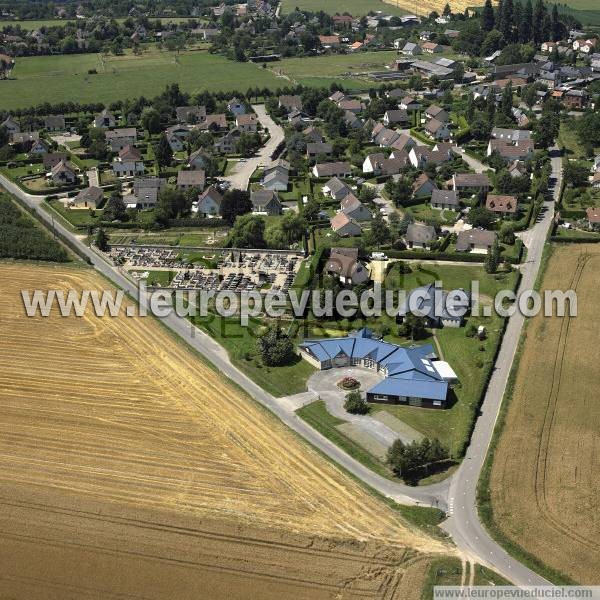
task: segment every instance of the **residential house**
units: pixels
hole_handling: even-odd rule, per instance
[[[413,184],[412,190],[414,198],[421,198],[431,196],[434,190],[437,189],[435,182],[430,179],[427,175],[423,173],[418,177]]]
[[[252,212],[256,214],[273,215],[281,215],[283,208],[277,192],[271,190],[255,190],[251,192]]]
[[[64,115],[49,115],[44,118],[44,128],[48,131],[65,131],[66,127]]]
[[[337,177],[332,177],[322,188],[322,193],[325,195],[329,195],[333,199],[341,201],[345,197],[352,192],[351,188]]]
[[[187,168],[193,170],[205,170],[208,165],[209,159],[204,150],[201,148],[190,154],[187,164]]]
[[[391,148],[393,148],[393,152],[391,157],[395,157],[395,152],[398,151],[402,152],[407,153],[417,144],[408,134],[402,134],[391,144]]]
[[[215,151],[222,154],[231,154],[236,152],[237,143],[241,135],[240,130],[236,128],[231,130],[224,135],[219,139],[215,141],[213,146]]]
[[[24,146],[28,148],[29,155],[43,155],[49,152],[50,148],[50,143],[46,140],[42,138],[38,138],[37,140],[33,140],[28,144]]]
[[[443,123],[450,123],[450,116],[446,110],[436,105],[432,105],[425,109],[424,114],[427,119],[435,119]]]
[[[106,140],[112,152],[118,152],[129,146],[133,146],[137,140],[137,129],[133,127],[131,128],[122,128],[110,130],[105,133]]]
[[[281,95],[278,100],[278,106],[283,109],[288,113],[295,111],[302,111],[302,98],[298,95]]]
[[[206,108],[203,106],[181,106],[175,108],[177,123],[194,124],[200,123],[206,119]]]
[[[115,176],[133,176],[143,174],[145,170],[143,159],[141,153],[132,145],[125,146],[119,153],[117,157],[113,160],[112,169]]]
[[[359,117],[356,114],[349,111],[344,112],[344,121],[349,129],[360,129],[363,127],[363,123]]]
[[[345,161],[337,161],[339,162],[319,163],[313,166],[312,172],[315,178],[330,177],[350,177],[352,169],[350,163]]]
[[[509,195],[488,194],[486,201],[486,208],[490,211],[499,216],[512,215],[516,214],[518,206],[517,199],[516,197]]]
[[[432,191],[430,204],[432,208],[457,211],[459,209],[459,200],[457,192],[453,190],[442,190],[436,189]]]
[[[222,196],[214,186],[210,186],[202,193],[198,196],[198,200],[192,204],[192,212],[196,213],[200,216],[205,218],[219,216],[222,200]]]
[[[61,152],[54,152],[52,153],[47,153],[43,155],[43,161],[44,171],[48,172],[57,164],[62,161],[67,161],[67,153]]]
[[[432,283],[409,291],[404,302],[400,306],[397,317],[397,322],[402,323],[407,314],[417,310],[423,315],[427,326],[432,328],[451,327],[460,327],[464,322],[464,318],[471,305],[471,298],[466,292],[463,298],[455,297]]]
[[[202,170],[179,170],[177,176],[177,189],[182,190],[186,190],[196,188],[200,191],[204,190],[205,182],[205,172]]]
[[[463,230],[458,234],[456,242],[456,251],[463,252],[471,251],[477,253],[485,253],[489,251],[497,238],[496,232],[479,229],[471,229],[469,230]]]
[[[600,228],[600,209],[595,207],[589,207],[586,209],[586,213],[588,221],[588,226],[591,228]]]
[[[422,49],[418,44],[411,42],[407,42],[402,49],[400,53],[406,56],[416,56],[422,54]]]
[[[409,154],[410,163],[417,169],[423,169],[428,165],[433,165],[438,166],[451,160],[453,153],[451,144],[445,143],[439,143],[432,148],[428,146],[415,146],[410,149]]]
[[[323,136],[319,130],[313,126],[310,126],[303,130],[302,134],[312,142],[317,143],[323,142],[324,140]]]
[[[424,130],[432,139],[444,141],[451,139],[452,135],[451,131],[447,123],[442,122],[435,118],[431,118],[424,126]]]
[[[453,175],[452,181],[453,189],[460,194],[465,193],[471,194],[483,192],[487,193],[490,188],[490,181],[488,175],[477,173],[457,173]]]
[[[245,132],[257,132],[258,122],[256,115],[252,113],[248,113],[250,114],[238,115],[236,117],[236,126],[240,131]]]
[[[124,196],[123,200],[128,207],[138,208],[143,209],[152,208],[156,205],[160,191],[166,186],[166,178],[149,177],[147,178],[135,178],[133,192]]]
[[[116,124],[116,118],[109,110],[105,108],[95,117],[94,122],[94,126],[98,128],[102,128],[106,129],[110,128],[114,128]]]
[[[225,130],[227,129],[227,124],[226,115],[222,113],[212,114],[207,115],[203,121],[199,124],[194,127],[202,131],[213,131],[213,132]]]
[[[444,51],[444,47],[441,45],[430,41],[426,41],[421,44],[421,48],[424,53],[429,54],[440,53]]]
[[[77,179],[77,175],[75,169],[75,167],[65,160],[62,160],[52,168],[49,174],[51,179],[55,184],[62,185],[68,185],[76,183]]]
[[[264,172],[261,184],[264,189],[275,191],[286,191],[289,185],[289,170],[282,168],[274,168]]]
[[[491,133],[491,138],[511,143],[516,143],[522,141],[531,140],[531,130],[510,129],[494,127]]]
[[[9,115],[0,125],[0,127],[4,127],[9,135],[10,139],[15,134],[20,133],[21,129],[19,124],[13,117]]]
[[[406,110],[410,112],[420,110],[422,105],[414,97],[410,96],[404,96],[401,100],[399,106],[400,109]]]
[[[391,129],[387,128],[381,123],[377,123],[373,129],[371,134],[373,143],[377,144],[381,147],[391,147],[400,137],[399,133]]]
[[[312,143],[307,143],[306,155],[309,160],[313,160],[320,156],[331,157],[333,153],[333,148],[332,144],[328,143],[320,142],[316,142]]]
[[[354,114],[357,114],[365,110],[365,104],[359,100],[353,99],[345,99],[338,102],[338,107],[345,111],[350,112]]]
[[[514,160],[510,165],[507,170],[511,177],[516,178],[524,176],[527,174],[527,167],[523,162],[519,160]]]
[[[398,109],[393,110],[387,110],[383,117],[383,123],[387,128],[391,125],[407,125],[410,123],[410,119],[406,110]]]
[[[238,99],[234,97],[234,98],[230,99],[227,105],[227,109],[235,115],[246,114],[246,108],[243,102]]]
[[[323,47],[336,47],[340,45],[340,35],[318,35],[320,43]]]
[[[437,240],[437,234],[434,227],[422,224],[415,223],[411,223],[408,227],[404,238],[408,248],[413,249],[419,248],[420,249],[430,249],[432,244]]]
[[[362,284],[370,280],[370,275],[366,266],[358,259],[358,248],[331,248],[330,252],[330,256],[325,265],[324,272],[330,275],[337,277],[342,284],[347,285],[355,285]]]
[[[343,212],[338,212],[335,216],[331,218],[330,223],[332,230],[341,237],[359,236],[362,232],[360,225],[351,219]]]
[[[564,96],[563,99],[564,104],[570,109],[577,109],[581,110],[586,108],[588,102],[589,96],[586,90],[579,90],[573,89],[567,91]]]
[[[372,214],[353,193],[350,193],[341,200],[341,212],[343,212],[351,219],[357,222],[367,221],[371,220],[373,216]]]
[[[507,162],[511,162],[515,160],[526,160],[532,156],[534,151],[534,145],[533,140],[529,139],[520,140],[513,143],[498,139],[491,139],[488,145],[487,152],[487,156],[490,156],[495,153]]]
[[[95,186],[91,186],[80,191],[73,199],[69,200],[69,206],[76,208],[84,208],[97,209],[103,199],[103,190],[100,188]]]

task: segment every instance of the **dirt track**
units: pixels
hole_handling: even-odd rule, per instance
[[[494,458],[490,484],[495,523],[506,535],[542,561],[577,582],[597,585],[600,581],[600,458],[600,421],[598,351],[600,325],[597,316],[599,307],[597,275],[600,264],[600,246],[572,244],[555,248],[541,287],[547,290],[572,289],[577,292],[578,316],[570,318],[536,316],[529,325],[513,396],[508,409],[505,425]]]
[[[3,293],[0,297],[0,325],[3,335],[0,356],[0,522],[0,597],[17,598],[322,598],[335,597],[418,598],[428,554],[447,551],[443,546],[402,524],[399,517],[315,453],[170,337],[151,319],[75,317],[26,318],[20,300],[20,290],[51,287],[100,289],[108,286],[90,271],[0,263]]]

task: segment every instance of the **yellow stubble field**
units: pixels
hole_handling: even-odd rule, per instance
[[[58,316],[27,318],[20,299],[20,289],[104,289],[110,286],[90,270],[67,267],[1,263],[0,328],[2,335],[0,362],[0,598],[178,598],[251,598],[419,598],[430,555],[453,552],[400,520],[397,514],[321,457],[168,334],[152,318],[97,317],[88,312],[83,318]]]
[[[508,537],[549,566],[580,583],[600,584],[600,334],[598,280],[600,269],[600,245],[571,244],[555,247],[541,286],[545,290],[572,289],[577,292],[578,315],[569,319],[536,317],[529,323],[513,396],[494,458],[490,482],[495,525]]]

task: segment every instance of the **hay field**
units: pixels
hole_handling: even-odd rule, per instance
[[[291,435],[289,431],[171,337],[151,319],[75,317],[26,318],[20,299],[20,289],[104,289],[109,286],[91,270],[0,262],[3,292],[0,298],[0,326],[3,334],[0,366],[0,598],[178,598],[331,598],[417,598],[430,555],[450,550],[400,521],[399,516]]]
[[[494,457],[490,481],[491,499],[495,526],[511,540],[552,568],[581,583],[600,584],[600,370],[598,366],[598,343],[600,339],[600,323],[597,317],[600,306],[597,280],[600,267],[600,244],[555,246],[543,282],[543,289],[575,289],[578,296],[578,316],[570,319],[537,317],[529,324],[512,400],[508,408],[505,424]]]
[[[451,8],[454,13],[464,12],[466,8],[479,5],[483,5],[483,2],[474,2],[467,0],[423,0],[416,2],[409,0],[383,0],[385,4],[388,4],[411,14],[424,15],[429,15],[432,11],[436,11],[441,14],[447,2],[450,4]]]

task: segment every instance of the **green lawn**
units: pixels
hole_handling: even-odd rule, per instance
[[[332,15],[337,13],[342,14],[346,12],[356,16],[362,16],[372,12],[381,11],[388,14],[397,15],[407,14],[407,11],[385,3],[379,0],[329,0],[326,4],[318,0],[282,0],[282,13],[290,13],[296,8],[303,10],[315,12],[322,11]]]
[[[456,222],[459,213],[448,210],[441,210],[432,208],[428,201],[421,204],[411,206],[406,209],[406,212],[412,214],[415,220],[433,224],[452,224]]]
[[[45,56],[18,58],[10,79],[2,82],[0,89],[0,106],[7,109],[37,105],[42,101],[53,103],[72,101],[81,102],[101,102],[106,103],[142,95],[151,97],[161,92],[167,84],[178,83],[184,91],[195,93],[203,90],[216,91],[245,91],[251,86],[278,88],[282,83],[269,71],[251,63],[240,63],[203,51],[189,51],[181,53],[161,51],[154,48],[139,56],[128,53],[123,56],[102,57],[96,54]],[[98,74],[88,75],[89,69],[96,69]],[[39,94],[43,89],[43,99]]]
[[[434,586],[442,586],[446,585],[453,586],[461,585],[462,564],[460,559],[453,557],[442,557],[433,559],[430,566],[427,578],[423,587],[421,595],[422,600],[433,600]]]
[[[66,25],[68,23],[76,23],[77,21],[73,19],[40,19],[36,20],[0,20],[0,29],[9,26],[18,26],[27,31],[32,31],[44,27],[54,27]],[[179,17],[178,16],[161,18],[162,25],[166,25],[170,23],[180,23],[188,20],[192,17]],[[125,17],[119,17],[114,20],[120,23],[125,22]],[[160,19],[150,17],[149,22],[155,22]],[[203,19],[195,19],[200,21]]]
[[[204,330],[228,351],[232,363],[266,391],[277,397],[290,395],[306,391],[306,382],[315,369],[306,361],[297,356],[290,365],[275,367],[264,366],[261,361],[256,349],[256,336],[261,331],[264,324],[250,318],[249,327],[243,327],[237,318],[225,318],[212,314],[207,318],[197,317],[192,319],[195,324]]]
[[[303,84],[314,85],[316,80],[323,84],[327,81],[331,82],[347,73],[357,74],[366,72],[382,70],[393,60],[397,57],[397,53],[393,51],[384,51],[380,52],[362,52],[344,55],[336,54],[305,58],[289,58],[273,64],[273,70],[283,72],[295,80]],[[352,78],[353,88],[357,82]]]
[[[93,213],[87,209],[67,209],[62,202],[56,200],[46,201],[48,206],[61,216],[74,227],[85,226],[89,224],[92,225],[98,221],[99,221],[103,211],[96,209]]]
[[[146,281],[147,286],[156,286],[165,287],[169,285],[176,273],[175,271],[157,271],[148,271],[149,275]],[[131,272],[137,272],[141,273],[146,271],[143,269],[132,269]]]
[[[378,474],[388,478],[394,477],[390,469],[382,462],[376,458],[361,446],[355,442],[336,427],[346,422],[331,415],[326,408],[325,402],[321,400],[317,400],[297,410],[296,413],[311,426],[365,466]]]

